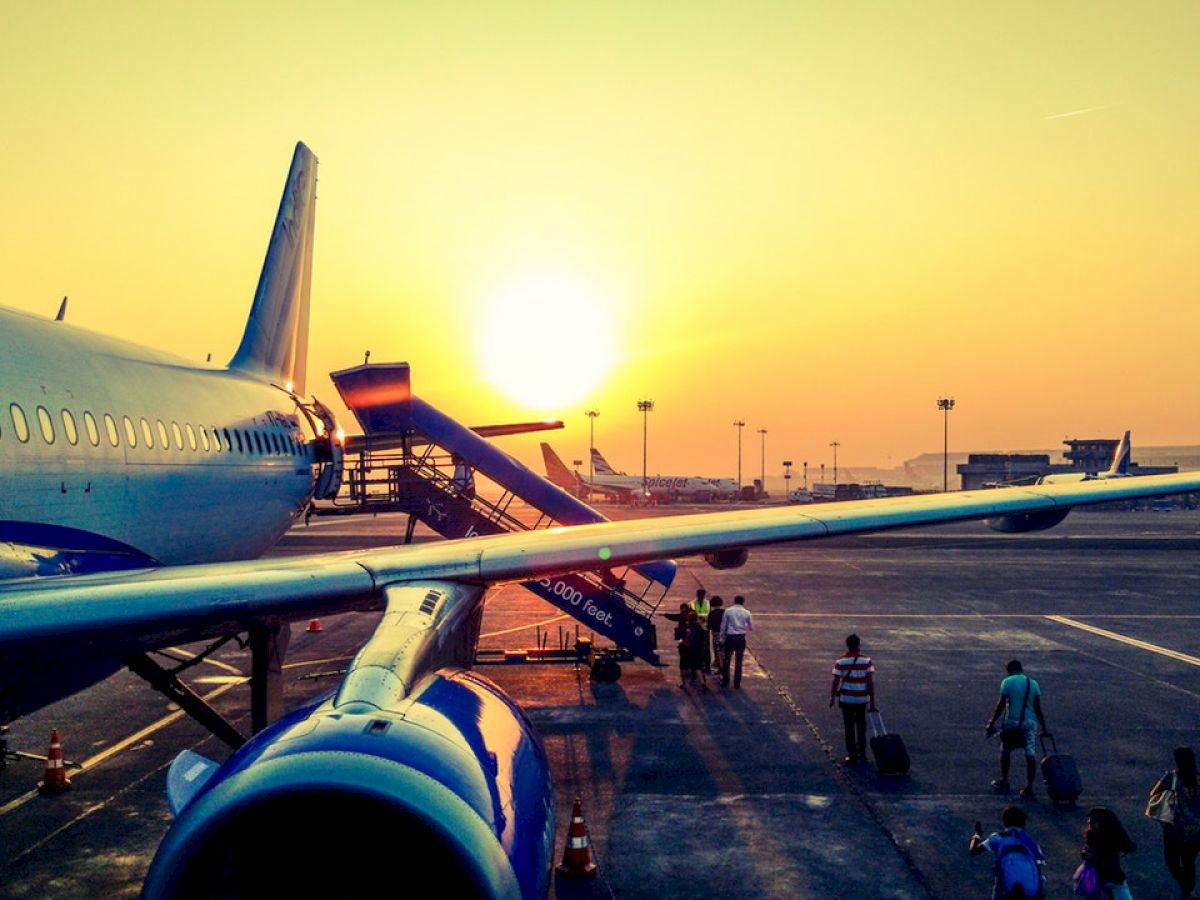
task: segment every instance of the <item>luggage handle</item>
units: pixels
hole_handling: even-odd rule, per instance
[[[1051,749],[1050,753],[1056,754],[1058,753],[1055,739],[1051,733],[1042,733],[1040,736],[1040,741],[1044,756],[1049,754],[1046,749],[1046,739],[1049,738],[1051,742]]]
[[[867,712],[867,717],[872,733],[872,737],[879,737],[887,734],[887,732],[881,712],[877,710]]]

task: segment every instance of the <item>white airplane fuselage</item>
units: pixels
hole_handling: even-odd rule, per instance
[[[88,553],[131,553],[163,565],[253,558],[273,544],[305,508],[314,485],[313,444],[302,432],[294,398],[284,390],[243,372],[188,361],[58,322],[7,309],[0,309],[0,577],[46,573],[46,554],[29,550],[43,548],[73,551],[86,560]]]

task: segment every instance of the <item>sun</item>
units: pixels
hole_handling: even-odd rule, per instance
[[[500,391],[523,406],[549,413],[582,400],[606,379],[615,364],[611,303],[592,282],[561,272],[547,271],[520,275],[502,284],[485,300],[478,348],[483,376]]]

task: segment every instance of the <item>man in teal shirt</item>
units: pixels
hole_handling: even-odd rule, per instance
[[[1038,683],[1024,673],[1020,661],[1013,659],[1006,665],[1007,677],[1001,682],[999,700],[986,726],[987,735],[991,737],[997,733],[996,721],[1003,715],[1001,730],[1000,778],[992,782],[993,789],[1003,793],[1009,792],[1010,752],[1023,747],[1026,760],[1026,785],[1018,794],[1023,799],[1033,799],[1033,780],[1036,774],[1037,740],[1039,729],[1042,735],[1049,736],[1040,700],[1041,692]]]

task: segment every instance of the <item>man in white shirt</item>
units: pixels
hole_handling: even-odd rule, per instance
[[[730,662],[734,663],[733,685],[736,689],[740,689],[742,673],[743,658],[746,646],[746,634],[753,630],[751,613],[744,606],[744,596],[738,595],[733,598],[733,605],[725,612],[721,622],[721,635],[724,648],[721,673],[721,684],[723,688],[729,684]]]

